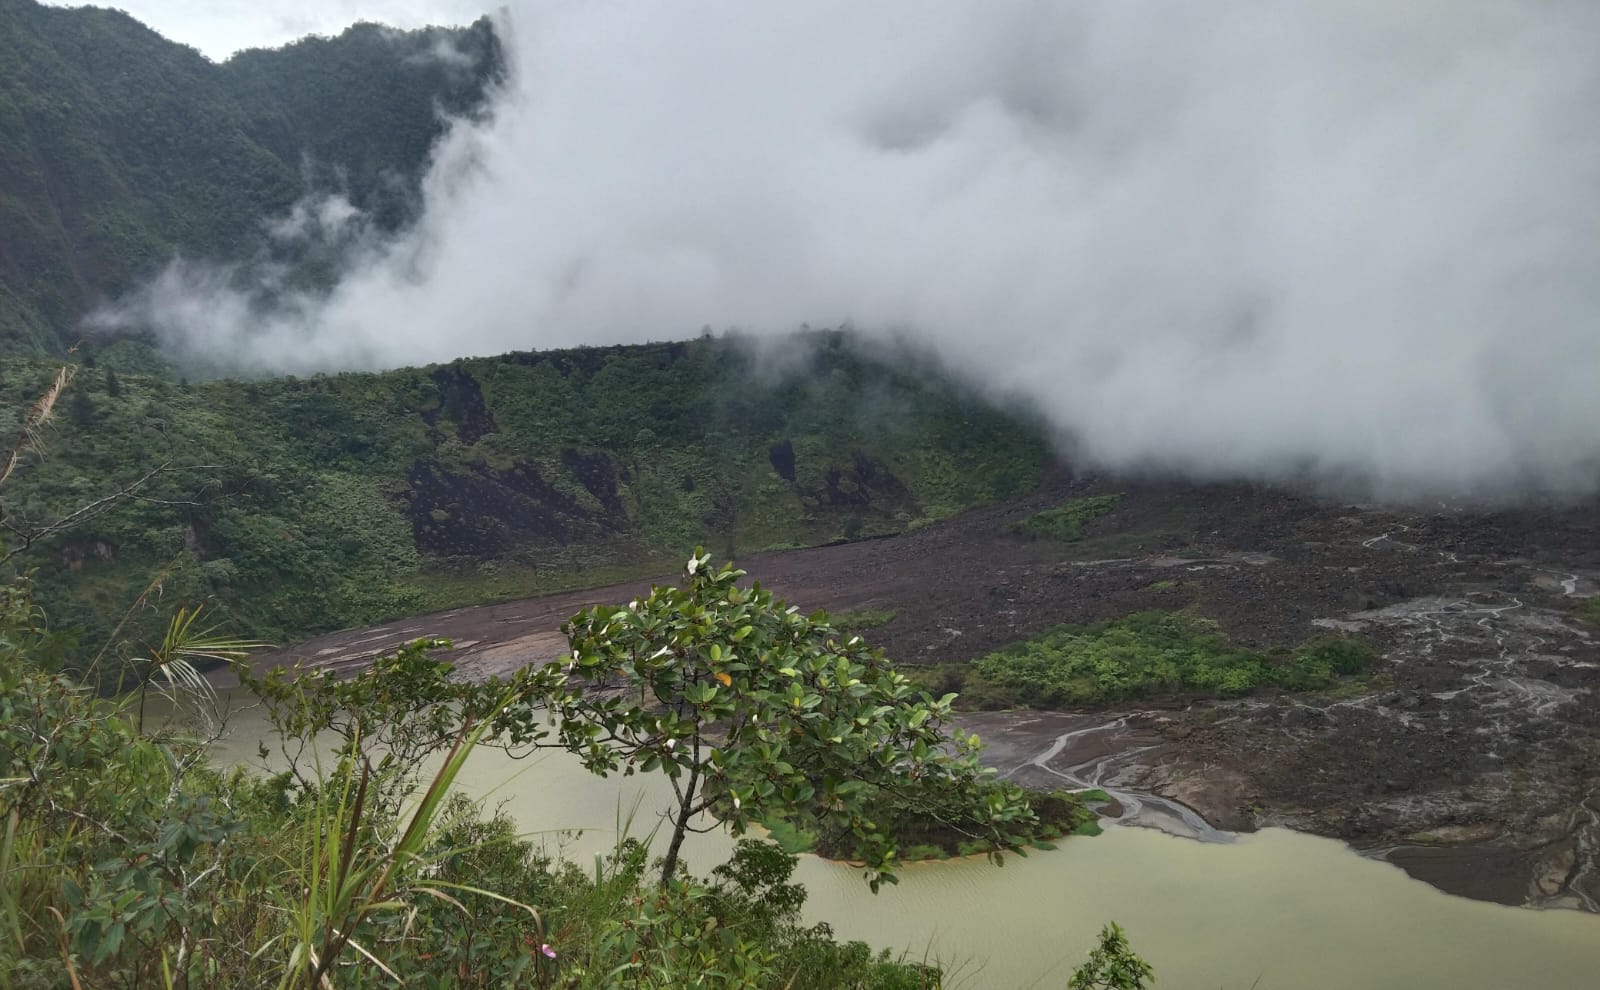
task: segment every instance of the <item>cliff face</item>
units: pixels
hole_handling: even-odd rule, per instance
[[[250,255],[265,244],[264,219],[282,214],[309,192],[339,193],[383,228],[400,227],[415,214],[417,185],[446,116],[477,110],[502,69],[500,45],[487,19],[466,28],[401,32],[370,24],[357,25],[335,38],[310,38],[277,50],[246,50],[221,65],[162,37],[119,10],[48,8],[30,0],[0,0],[0,352],[55,351],[75,340],[77,321],[97,303],[157,270],[176,254],[225,259]]]

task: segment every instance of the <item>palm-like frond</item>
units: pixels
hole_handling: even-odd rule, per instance
[[[198,605],[193,608],[179,608],[172,616],[159,647],[152,648],[148,657],[143,659],[146,669],[141,678],[140,721],[142,725],[144,691],[159,675],[161,682],[156,689],[176,703],[185,695],[210,703],[216,700],[215,690],[196,665],[197,660],[217,660],[232,664],[241,661],[250,651],[271,645],[261,641],[215,635],[217,626],[203,626],[199,622],[204,606]]]
[[[29,450],[38,451],[42,449],[38,431],[52,416],[55,405],[75,374],[75,366],[67,365],[60,369],[50,385],[24,415],[12,447],[0,463],[0,483],[4,482],[15,470],[23,455]]]
[[[233,662],[243,659],[250,651],[271,645],[261,641],[215,636],[217,625],[202,627],[197,623],[205,606],[199,605],[192,609],[181,608],[172,616],[159,651],[159,656],[169,662],[175,659],[210,659]]]

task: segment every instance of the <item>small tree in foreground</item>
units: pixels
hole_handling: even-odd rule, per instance
[[[965,830],[999,862],[1003,849],[1020,849],[1035,818],[1018,788],[997,785],[977,763],[978,739],[948,732],[953,694],[936,700],[915,689],[876,649],[828,624],[825,615],[804,616],[758,586],[740,587],[743,572],[728,565],[712,570],[709,555],[698,552],[688,561],[685,588],[661,587],[626,606],[585,609],[564,626],[572,651],[563,662],[524,671],[518,697],[543,698],[548,712],[528,704],[501,715],[497,725],[511,745],[560,745],[577,754],[594,773],[660,771],[672,782],[674,799],[662,884],[672,879],[686,832],[714,829],[718,818],[740,834],[752,823],[846,830],[856,838],[872,887],[895,880],[896,841],[872,820],[870,807],[886,795]]]
[[[1075,971],[1068,985],[1070,990],[1146,990],[1153,985],[1153,968],[1132,950],[1124,931],[1117,923],[1111,921],[1102,929],[1096,947],[1091,951],[1089,959]]]

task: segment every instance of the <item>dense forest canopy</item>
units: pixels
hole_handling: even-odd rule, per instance
[[[339,195],[381,229],[395,229],[414,217],[429,152],[450,116],[478,112],[504,65],[498,40],[487,18],[463,29],[433,28],[406,32],[360,23],[334,38],[309,38],[277,50],[248,50],[218,65],[189,47],[169,41],[120,11],[89,7],[65,9],[25,0],[0,0],[0,353],[57,351],[77,340],[79,322],[93,307],[158,271],[176,255],[224,260],[245,258],[270,249],[266,223],[312,194]],[[325,273],[326,258],[292,258],[297,277],[314,280]]]

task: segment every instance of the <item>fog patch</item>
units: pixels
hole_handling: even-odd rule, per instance
[[[319,193],[302,198],[283,216],[266,220],[263,225],[268,236],[274,243],[283,245],[340,243],[363,233],[363,213],[342,194]]]
[[[767,335],[850,321],[863,333],[900,333],[996,394],[1027,396],[1087,464],[1211,477],[1299,478],[1422,498],[1499,491],[1593,491],[1600,466],[1600,133],[1589,122],[1600,95],[1600,6],[1586,0],[1305,0],[1014,2],[518,4],[500,20],[512,72],[487,119],[456,124],[437,147],[420,221],[400,238],[348,251],[335,284],[322,293],[257,293],[191,264],[146,289],[140,313],[180,358],[283,371],[388,366],[518,349],[693,337],[704,324]]]

